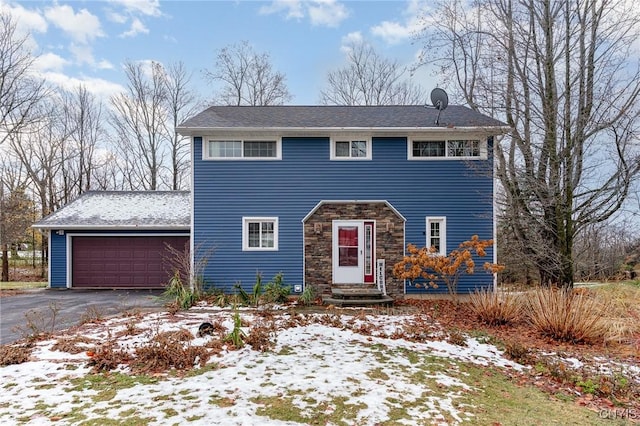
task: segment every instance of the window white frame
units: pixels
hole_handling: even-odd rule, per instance
[[[242,217],[242,251],[278,251],[278,217]],[[260,224],[260,231],[262,234],[262,224],[273,224],[273,247],[265,246],[263,248],[263,241],[261,236],[258,247],[250,246],[250,237],[249,224]]]
[[[279,137],[276,138],[267,136],[265,137],[254,137],[250,138],[230,137],[226,138],[214,137],[209,137],[203,138],[202,155],[204,160],[231,161],[265,161],[282,160],[282,139]],[[275,157],[244,157],[245,148],[244,145],[248,142],[275,142]],[[214,156],[210,154],[210,144],[213,142],[234,142],[240,144],[240,156],[232,157]]]
[[[447,254],[446,239],[446,217],[442,216],[437,216],[433,217],[426,217],[426,247],[430,248],[434,245],[433,242],[434,237],[431,232],[432,224],[439,224],[439,234],[438,238],[440,239],[440,250],[433,254],[444,256],[448,255]]]
[[[372,160],[372,142],[370,137],[356,136],[335,136],[331,138],[330,147],[330,159],[339,161],[360,160]],[[358,142],[364,142],[366,152],[364,156],[353,156],[354,144]],[[349,156],[337,156],[337,147],[338,143],[349,143]]]
[[[407,147],[407,158],[410,160],[425,160],[429,161],[438,160],[486,160],[488,157],[488,147],[486,138],[470,137],[444,138],[425,138],[418,137],[408,140]],[[444,142],[444,156],[414,156],[413,151],[414,143],[418,143],[421,142]],[[459,156],[450,154],[455,149],[454,146],[462,141],[472,143],[477,142],[478,146],[478,155]]]

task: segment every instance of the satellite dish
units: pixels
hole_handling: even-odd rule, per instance
[[[434,88],[431,93],[431,101],[434,107],[438,110],[438,114],[434,124],[439,125],[440,112],[447,108],[448,104],[448,95],[443,89],[439,88]]]

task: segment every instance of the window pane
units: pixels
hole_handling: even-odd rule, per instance
[[[262,231],[262,237],[261,239],[263,248],[274,248],[274,224],[271,222],[263,222],[261,227]]]
[[[276,141],[244,141],[244,157],[272,158],[276,157]]]
[[[363,158],[367,156],[366,141],[352,141],[351,144],[351,157],[359,158]]]
[[[437,253],[441,253],[441,222],[437,221],[433,221],[429,223],[429,243],[430,247],[434,247]]]
[[[249,222],[248,225],[248,246],[252,248],[260,248],[260,222]]]
[[[335,151],[335,156],[338,157],[349,157],[349,142],[341,141],[337,141],[335,145],[336,153]]]
[[[358,247],[339,247],[339,266],[358,266]]]
[[[480,155],[479,142],[478,140],[453,140],[448,142],[448,156],[455,157],[476,157]]]
[[[445,141],[413,141],[413,157],[445,157]]]
[[[242,141],[209,141],[209,156],[216,158],[237,158],[241,157],[241,151]]]

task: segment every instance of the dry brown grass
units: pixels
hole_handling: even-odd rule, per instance
[[[605,298],[599,297],[595,292],[587,291],[576,292],[568,290],[539,287],[527,293],[527,302],[524,307],[526,317],[531,326],[539,332],[556,340],[577,343],[595,343],[607,340],[610,335],[610,321],[611,305]]]
[[[492,291],[488,289],[482,289],[471,294],[469,298],[469,306],[473,313],[483,322],[489,325],[493,326],[513,323],[521,318],[522,312],[522,302],[516,294],[508,292],[496,291]]]
[[[598,296],[605,300],[609,304],[611,308],[608,314],[609,330],[607,341],[626,344],[633,343],[639,346],[636,348],[640,351],[640,286],[629,285],[622,283],[613,283],[594,290]]]

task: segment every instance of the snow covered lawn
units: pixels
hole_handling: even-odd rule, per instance
[[[56,424],[188,424],[201,425],[359,424],[454,424],[473,419],[476,408],[472,398],[481,383],[474,371],[521,370],[525,367],[508,360],[493,346],[466,336],[446,336],[438,326],[412,314],[383,314],[370,311],[343,310],[309,313],[293,311],[220,310],[208,307],[196,307],[187,312],[138,314],[87,324],[36,343],[28,362],[0,368],[0,423],[37,425]],[[136,351],[167,332],[180,330],[185,347],[205,348],[212,357],[190,369],[137,373],[146,367],[136,363]],[[224,338],[233,331],[236,312],[241,320],[244,335],[260,330],[269,337],[271,346],[266,350],[254,350],[249,344],[237,349]],[[94,355],[105,348],[122,355],[123,363],[108,371],[97,372],[90,364]],[[217,332],[197,338],[198,326],[206,321],[215,325]]]

